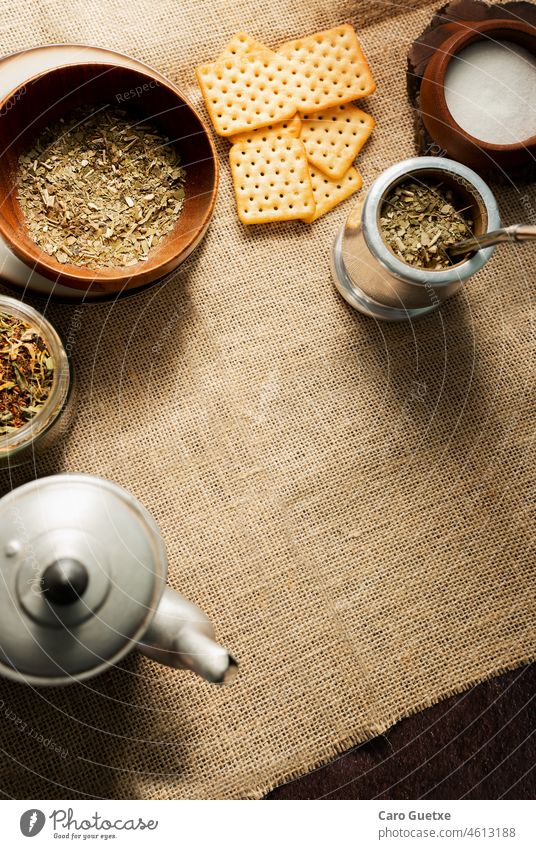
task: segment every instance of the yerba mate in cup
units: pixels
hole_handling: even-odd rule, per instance
[[[436,186],[440,185],[461,203],[467,220],[476,236],[500,226],[500,216],[495,198],[486,183],[472,170],[452,160],[433,157],[415,157],[401,162],[384,171],[372,185],[364,201],[355,206],[336,238],[332,252],[332,272],[335,284],[340,293],[354,308],[374,318],[393,321],[410,320],[429,313],[458,291],[462,283],[482,268],[492,255],[494,248],[486,248],[446,268],[435,270],[408,264],[390,248],[381,223],[386,201],[396,186],[410,182]],[[467,235],[460,234],[460,240]]]

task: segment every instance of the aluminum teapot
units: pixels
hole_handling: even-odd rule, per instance
[[[130,493],[108,480],[81,474],[61,474],[29,482],[0,499],[0,675],[35,685],[56,685],[87,679],[113,666],[134,647],[154,660],[173,667],[190,669],[212,683],[229,683],[237,672],[237,664],[228,652],[214,641],[213,627],[203,611],[166,585],[167,561],[162,537],[152,517]]]

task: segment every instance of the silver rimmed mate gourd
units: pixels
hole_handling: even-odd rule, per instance
[[[429,270],[412,266],[401,259],[390,249],[383,235],[380,220],[384,203],[390,192],[409,178],[417,182],[434,181],[452,189],[470,213],[474,228],[474,234],[478,236],[501,227],[497,203],[487,184],[471,169],[455,161],[439,157],[414,157],[391,166],[375,180],[363,201],[357,203],[335,239],[331,258],[333,280],[341,295],[356,309],[374,318],[392,321],[411,320],[429,313],[458,291],[464,282],[481,269],[490,258],[495,248],[487,247],[441,270]]]

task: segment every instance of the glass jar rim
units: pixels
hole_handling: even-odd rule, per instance
[[[26,303],[5,295],[0,295],[0,311],[14,316],[36,330],[47,345],[54,361],[54,373],[51,391],[41,410],[27,422],[16,430],[0,436],[0,458],[8,459],[29,446],[45,432],[56,419],[65,405],[71,384],[71,372],[67,353],[56,330],[44,315]]]

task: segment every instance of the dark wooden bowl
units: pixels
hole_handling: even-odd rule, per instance
[[[507,40],[521,45],[536,55],[536,29],[527,22],[503,19],[467,23],[463,28],[458,29],[443,42],[432,56],[423,75],[420,92],[421,116],[426,129],[432,139],[450,157],[470,166],[480,173],[489,174],[494,165],[506,173],[533,162],[536,157],[536,136],[515,144],[500,145],[487,143],[470,135],[455,122],[447,106],[444,89],[446,73],[452,58],[468,45],[482,39]]]
[[[82,62],[46,71],[20,85],[0,102],[0,234],[20,259],[46,277],[74,290],[90,291],[91,296],[107,297],[144,287],[172,271],[183,262],[200,241],[209,223],[216,199],[218,179],[217,157],[209,132],[200,116],[179,91],[160,76],[119,65]],[[174,228],[150,254],[147,260],[129,268],[87,269],[60,263],[40,249],[29,236],[15,190],[16,170],[19,155],[32,146],[37,135],[47,126],[79,106],[105,103],[117,106],[133,113],[136,118],[150,121],[176,144],[186,174],[184,207]]]

